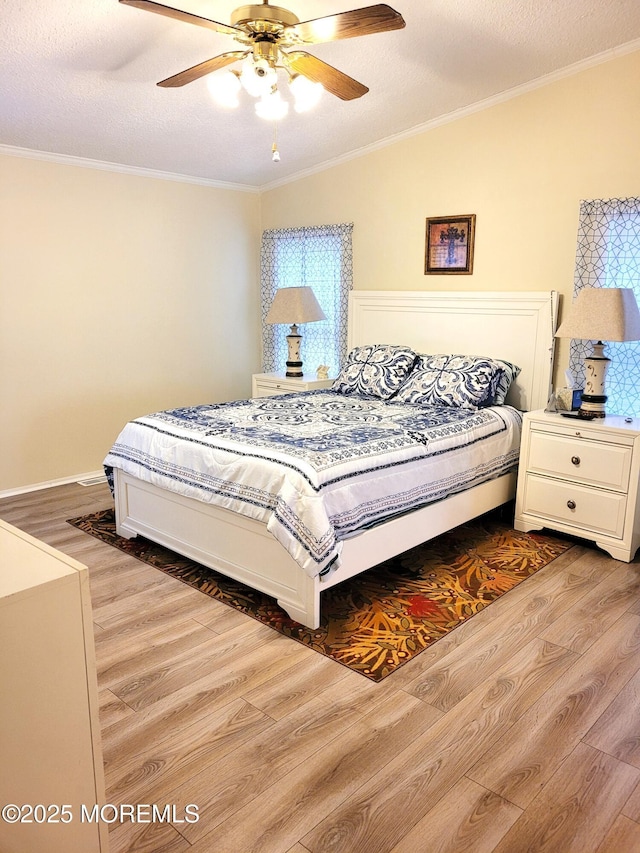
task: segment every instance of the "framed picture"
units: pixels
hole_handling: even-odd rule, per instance
[[[473,270],[475,223],[476,215],[472,215],[426,218],[425,274],[471,274]]]

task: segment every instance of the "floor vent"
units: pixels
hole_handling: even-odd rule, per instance
[[[92,477],[77,481],[77,484],[81,485],[86,487],[105,483],[105,475],[100,475]]]

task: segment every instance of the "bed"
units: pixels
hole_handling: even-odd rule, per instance
[[[353,353],[377,343],[420,353],[451,353],[487,356],[517,365],[520,371],[510,384],[504,405],[461,410],[442,423],[440,411],[413,406],[404,375],[383,402],[343,389],[200,407],[189,407],[153,414],[126,426],[105,461],[113,479],[117,532],[124,537],[143,536],[276,598],[291,618],[313,629],[320,625],[321,592],[393,556],[511,500],[515,493],[520,411],[544,407],[549,396],[557,306],[556,292],[474,293],[354,291],[349,302],[349,348]],[[365,472],[355,472],[340,440],[346,434],[366,461]],[[317,435],[311,455],[319,464],[310,465],[308,444],[298,440],[287,424],[299,421],[308,436]],[[199,475],[188,482],[183,472],[196,466],[190,458],[203,452]],[[438,457],[447,458],[446,476],[430,471]],[[142,434],[153,434],[153,454],[137,441]],[[467,430],[461,449],[451,447],[452,434]],[[356,495],[357,515],[344,503],[346,491]],[[175,454],[183,437],[189,462]]]

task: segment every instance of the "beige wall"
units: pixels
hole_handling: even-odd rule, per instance
[[[262,221],[265,228],[350,221],[354,222],[354,285],[355,289],[466,290],[557,290],[565,297],[571,297],[580,199],[640,195],[640,51],[610,61],[486,109],[264,194],[262,201]],[[425,217],[469,213],[477,214],[474,275],[424,275]],[[558,351],[556,376],[566,368],[566,350],[564,341]]]
[[[260,216],[258,194],[206,187],[0,155],[0,492],[100,469],[106,452],[127,419],[161,408],[248,396],[251,376],[260,365],[258,271]]]

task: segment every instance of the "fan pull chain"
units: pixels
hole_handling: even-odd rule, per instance
[[[280,154],[278,149],[277,140],[277,121],[274,124],[274,140],[272,146],[272,162],[280,162]]]

